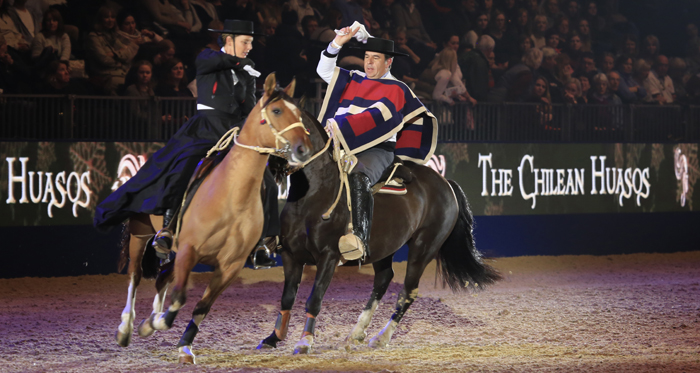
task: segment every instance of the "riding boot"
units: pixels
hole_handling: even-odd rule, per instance
[[[339,242],[339,248],[341,253],[345,259],[350,260],[360,259],[363,260],[370,255],[369,243],[373,212],[374,200],[371,190],[372,186],[369,177],[362,173],[358,173],[348,174],[350,189],[350,193],[352,212],[352,231],[342,237]]]
[[[278,249],[278,237],[276,236],[262,238],[259,243],[248,258],[247,263],[255,269],[267,269],[276,266],[276,261],[269,256]]]
[[[171,230],[171,225],[172,221],[176,214],[177,209],[167,209],[163,216],[163,221],[162,228],[156,235],[153,241],[153,246],[156,251],[156,254],[159,258],[164,259],[168,258],[172,247],[173,241],[173,233]]]

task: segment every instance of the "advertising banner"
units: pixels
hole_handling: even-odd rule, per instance
[[[510,215],[693,211],[694,202],[700,201],[695,185],[700,173],[697,144],[497,144],[456,143],[440,145],[428,165],[446,177],[458,181],[467,195],[475,215]],[[131,177],[152,154],[162,147],[163,143],[102,142],[1,142],[0,150],[0,226],[91,225],[96,204]],[[279,195],[283,199],[286,194],[284,186]]]

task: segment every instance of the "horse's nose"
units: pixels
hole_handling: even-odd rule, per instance
[[[294,152],[297,159],[304,161],[309,158],[311,154],[311,150],[310,147],[306,146],[305,144],[301,143],[295,147]]]

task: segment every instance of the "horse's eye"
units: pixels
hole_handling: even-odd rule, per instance
[[[282,110],[278,108],[276,108],[272,110],[273,114],[278,115],[280,115],[282,112]]]

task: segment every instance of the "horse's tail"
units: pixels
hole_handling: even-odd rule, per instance
[[[476,249],[473,234],[474,221],[467,198],[461,187],[453,179],[448,181],[456,196],[459,207],[459,215],[455,226],[449,236],[440,249],[438,255],[438,269],[441,273],[443,281],[451,288],[453,292],[482,288],[501,279],[501,275],[492,267],[483,262],[481,253]]]
[[[144,252],[141,265],[142,269],[142,278],[149,279],[155,279],[160,271],[160,259],[156,256],[155,251],[151,244],[151,240],[149,240],[146,245],[145,252]],[[118,273],[121,273],[127,264],[130,258],[130,241],[131,235],[129,222],[128,221],[123,224],[121,243],[122,248],[118,263]]]

